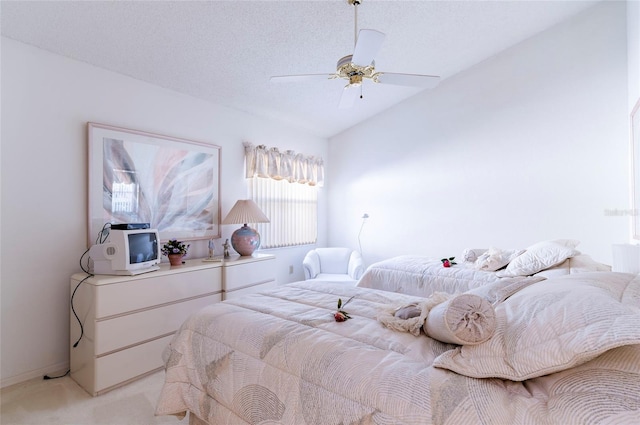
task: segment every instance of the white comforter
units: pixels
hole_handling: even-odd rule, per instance
[[[636,365],[640,364],[640,346],[634,345],[617,348],[589,362],[566,371],[521,382],[492,379],[475,379],[430,366],[436,357],[455,347],[429,338],[386,329],[375,318],[381,307],[417,301],[416,297],[331,283],[299,282],[280,287],[271,291],[211,305],[191,317],[176,335],[166,353],[166,380],[157,407],[157,415],[191,413],[210,424],[456,424],[508,424],[631,423],[639,414],[640,371]],[[345,307],[352,319],[339,323],[332,318],[339,299],[345,300],[354,295],[354,299]],[[628,384],[623,388],[614,385],[622,376]]]
[[[492,271],[477,270],[472,263],[462,262],[449,268],[443,267],[441,260],[421,256],[405,255],[380,261],[369,266],[357,284],[358,287],[369,288],[418,296],[427,297],[436,292],[446,292],[451,293],[464,292],[491,283],[502,281],[516,281],[526,278],[526,276],[502,277]],[[580,255],[569,259],[556,266],[540,272],[535,276],[548,277],[555,277],[570,274],[594,271],[607,271],[611,268],[596,262],[586,255]]]
[[[369,266],[356,286],[426,297],[435,292],[445,292],[452,293],[461,292],[504,279],[497,276],[495,272],[476,270],[471,263],[463,263],[447,268],[443,266],[441,261],[425,257],[406,255],[392,258],[375,263]]]

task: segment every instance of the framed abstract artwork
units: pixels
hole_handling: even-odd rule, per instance
[[[106,223],[150,223],[151,228],[159,229],[161,240],[177,239],[188,240],[220,238],[220,146],[89,122],[88,127],[88,245],[96,243]]]
[[[632,175],[631,183],[632,199],[632,236],[634,240],[640,240],[640,153],[640,99],[639,99],[632,110],[630,123],[631,127],[631,153]]]

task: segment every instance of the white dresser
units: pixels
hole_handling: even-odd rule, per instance
[[[223,260],[223,299],[231,299],[245,294],[259,291],[276,285],[276,263],[274,255],[256,253],[251,256],[232,256],[231,258]]]
[[[163,264],[160,270],[134,276],[97,275],[89,278],[78,285],[87,275],[83,273],[73,274],[70,283],[71,294],[76,289],[71,305],[82,322],[83,332],[73,312],[70,317],[70,361],[71,377],[90,394],[97,395],[163,368],[162,354],[176,330],[192,312],[222,299],[222,266],[230,264],[223,262],[205,262],[197,260],[187,260],[184,265],[172,268]],[[77,347],[73,346],[80,337]]]

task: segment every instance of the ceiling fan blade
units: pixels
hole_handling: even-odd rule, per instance
[[[383,84],[388,84],[419,87],[426,88],[433,88],[439,83],[440,77],[438,76],[411,74],[389,73],[383,72],[379,72],[376,77],[376,82]]]
[[[348,109],[352,107],[359,93],[359,87],[355,86],[347,85],[344,89],[341,96],[339,104],[339,109]]]
[[[385,34],[376,30],[362,29],[359,33],[356,43],[352,59],[352,63],[363,67],[371,65],[385,38]]]
[[[304,74],[300,75],[296,75],[274,76],[270,77],[270,82],[289,82],[312,81],[316,81],[327,80],[331,79],[336,78],[335,74]]]

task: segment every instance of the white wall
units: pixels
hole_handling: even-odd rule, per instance
[[[629,99],[629,112],[631,112],[634,105],[640,98],[640,1],[636,0],[627,0],[627,25],[628,55],[628,77]]]
[[[330,139],[329,244],[357,247],[357,234],[364,211],[371,215],[361,234],[363,255],[367,264],[399,254],[419,254],[437,257],[459,256],[464,248],[519,248],[549,238],[574,238],[583,241],[579,248],[597,260],[611,264],[611,244],[628,241],[628,218],[605,215],[605,209],[628,209],[627,150],[628,145],[626,16],[624,1],[598,5],[573,19],[538,35],[441,83],[438,88],[410,99],[400,105]]]
[[[40,50],[2,37],[2,131],[1,171],[2,175],[1,336],[1,374],[3,386],[26,379],[62,370],[68,366],[69,350],[69,276],[80,270],[78,260],[86,248],[87,162],[86,122],[91,121],[211,143],[222,147],[221,192],[223,217],[238,199],[246,198],[242,142],[246,140],[323,157],[328,161],[327,140],[311,136],[246,114],[221,107]],[[310,246],[273,250],[277,257],[279,283],[303,279],[302,258]],[[326,197],[322,194],[320,243],[326,242]],[[201,241],[191,249],[190,257],[206,257],[206,242]],[[223,226],[223,238],[228,238],[237,226]],[[295,266],[293,275],[289,275],[289,265]]]
[[[640,1],[636,0],[627,0],[627,44],[628,88],[628,115],[630,116],[637,102],[640,102]],[[629,180],[633,190],[633,178],[637,179],[635,185],[640,185],[640,179],[634,176],[632,165],[630,166],[629,175]],[[630,227],[629,233],[631,242],[636,244],[640,241],[633,239],[633,221],[634,217],[629,217]],[[637,211],[637,205],[634,205],[633,197],[630,196],[629,205],[630,203],[629,211]],[[629,140],[631,140],[632,132],[629,125]]]

